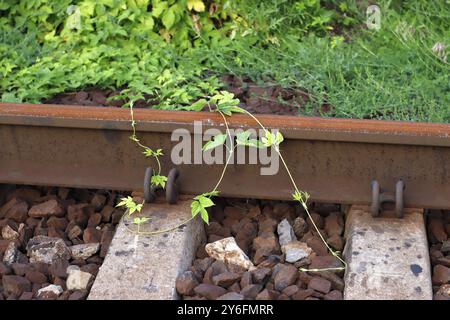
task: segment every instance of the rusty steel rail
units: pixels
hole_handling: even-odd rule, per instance
[[[269,128],[280,129],[285,137],[282,147],[282,152],[300,188],[310,193],[313,200],[328,202],[367,204],[371,201],[370,181],[377,180],[383,188],[394,190],[396,180],[403,179],[406,185],[404,200],[405,206],[450,209],[450,125],[369,120],[359,120],[263,115],[258,115],[259,120]],[[145,167],[152,165],[130,138],[131,131],[129,110],[117,108],[0,103],[0,183],[38,184],[90,188],[103,188],[123,190],[142,190]],[[135,109],[138,135],[142,142],[153,148],[165,149],[162,166],[165,173],[173,166],[170,160],[170,151],[177,142],[170,140],[173,129],[184,128],[193,133],[193,121],[202,121],[204,129],[215,127],[224,130],[220,115],[203,112],[166,111],[146,109]],[[276,176],[260,176],[258,165],[231,165],[220,188],[223,196],[276,199],[291,199],[292,188],[283,167]],[[213,187],[222,170],[222,165],[197,165],[178,165],[180,172],[179,184],[182,194],[196,194],[208,191]],[[230,119],[231,128],[257,128],[255,122],[246,115],[234,115]]]

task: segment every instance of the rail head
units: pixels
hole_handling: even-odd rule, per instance
[[[416,145],[450,147],[450,124],[421,123],[393,121],[309,117],[268,115],[258,115],[258,119],[267,127],[281,130],[287,139],[291,139],[374,143]],[[131,130],[129,109],[110,107],[98,107],[59,105],[0,103],[0,125],[18,125],[52,127],[63,127],[110,130]],[[137,127],[138,131],[169,133],[178,128],[184,128],[193,133],[195,120],[201,122],[205,129],[213,127],[220,128],[225,127],[221,118],[218,114],[206,112],[173,111],[149,109],[135,109],[135,119],[138,123]],[[259,128],[253,119],[245,115],[237,114],[230,117],[230,126],[234,128]]]

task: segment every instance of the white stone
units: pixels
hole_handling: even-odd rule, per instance
[[[84,272],[79,270],[71,269],[68,276],[66,283],[66,285],[68,290],[83,290],[87,289],[89,282],[91,279],[93,275],[87,272]]]
[[[248,257],[237,244],[233,237],[229,237],[214,242],[206,244],[205,249],[209,256],[215,259],[223,262],[228,265],[232,265],[237,266],[245,270],[251,270],[255,269],[255,267]]]
[[[294,263],[297,261],[307,257],[312,253],[312,250],[306,243],[298,241],[293,241],[289,243],[282,246],[282,252],[285,253],[285,261],[290,263]]]
[[[27,253],[30,258],[30,262],[41,262],[49,264],[53,263],[55,260],[60,258],[68,260],[71,256],[70,250],[62,239],[44,236],[36,236],[29,241],[27,245]]]
[[[38,298],[50,298],[48,297],[54,296],[58,297],[63,291],[62,287],[58,285],[54,285],[52,284],[38,290],[37,295]]]
[[[2,235],[3,239],[8,240],[13,240],[18,238],[19,237],[19,233],[13,229],[8,225],[7,225],[2,228]]]
[[[284,219],[278,224],[277,229],[277,234],[278,232],[280,246],[286,245],[292,241],[297,240],[293,229],[287,219]]]
[[[84,244],[74,245],[70,247],[69,248],[71,252],[71,255],[73,259],[83,259],[83,260],[87,259],[93,255],[98,251],[100,247],[100,243],[86,243],[88,244]]]
[[[7,248],[4,253],[3,260],[4,263],[10,265],[17,262],[18,260],[18,256],[20,253],[17,248],[14,242],[10,242],[7,247]]]

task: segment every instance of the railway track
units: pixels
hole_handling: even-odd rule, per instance
[[[427,209],[450,210],[450,125],[360,120],[330,119],[263,115],[258,118],[267,127],[280,130],[285,138],[282,150],[285,159],[301,189],[310,192],[312,203],[336,203],[341,205],[341,212],[346,218],[345,240],[347,244],[344,256],[349,265],[346,270],[345,287],[361,292],[357,297],[343,290],[328,288],[313,294],[315,285],[293,283],[276,291],[274,282],[268,286],[252,283],[252,290],[261,287],[254,298],[264,289],[264,297],[275,297],[277,292],[284,298],[295,295],[307,298],[323,298],[334,290],[330,297],[357,298],[375,291],[382,292],[380,282],[399,288],[390,298],[431,299],[433,283],[437,292],[445,283],[445,277],[432,282],[425,223]],[[131,140],[130,113],[127,109],[52,105],[33,105],[1,103],[0,111],[0,183],[136,191],[143,191],[145,173],[150,164]],[[155,275],[155,282],[143,283],[141,287],[150,298],[175,298],[175,281],[177,276],[190,268],[190,264],[197,254],[197,246],[206,244],[202,225],[194,224],[184,232],[175,232],[172,238],[140,236],[137,241],[133,233],[126,234],[124,226],[119,226],[116,244],[111,244],[116,257],[105,263],[106,274],[114,274],[113,266],[122,263],[131,249],[123,249],[120,243],[134,243],[146,259],[159,260],[166,249],[159,250],[162,242],[171,243],[179,254],[160,269],[147,270],[148,264],[141,265],[142,271]],[[220,117],[206,113],[147,110],[137,109],[135,113],[138,134],[141,140],[154,149],[163,148],[168,154],[179,141],[171,136],[175,129],[184,129],[183,137],[201,136],[194,123],[202,123],[202,130],[215,128],[225,132]],[[292,192],[286,182],[289,176],[282,170],[275,175],[260,175],[260,166],[249,164],[231,165],[221,185],[221,196],[228,198],[261,199],[268,201],[290,200]],[[179,173],[177,184],[181,196],[204,193],[221,173],[222,165],[184,164],[176,164]],[[166,212],[161,219],[161,226],[189,214],[188,205],[171,206],[156,204],[154,209],[147,207],[142,214],[154,216],[155,211]],[[449,239],[437,239],[432,235],[433,266],[445,265],[447,250],[444,245]],[[256,124],[241,115],[234,115],[230,121],[230,127],[236,129],[256,128]],[[93,300],[114,292],[108,285],[110,281],[103,279],[94,288]],[[373,261],[373,244],[379,240],[377,256],[391,255],[391,259]],[[375,265],[385,263],[383,276],[364,278],[368,272],[375,276],[379,270],[369,264]],[[164,173],[175,166],[167,155],[161,162]],[[157,286],[170,282],[168,293],[158,296]],[[396,204],[394,209],[377,218],[382,210],[387,202]],[[448,228],[447,211],[442,211],[440,219],[443,229]],[[165,279],[156,277],[174,260]],[[313,274],[318,285],[328,286],[321,275]],[[281,292],[293,284],[303,291],[299,294],[292,288],[285,293]],[[261,220],[255,219],[244,223],[256,224],[259,231]],[[188,248],[181,246],[188,238],[194,245]],[[421,283],[408,292],[410,281]],[[202,288],[195,291],[195,296],[204,298]],[[158,257],[144,249],[151,246],[154,253],[161,252]],[[387,245],[394,237],[401,245]],[[208,234],[209,238],[220,240],[215,232]],[[138,266],[143,257],[133,255]],[[250,245],[250,258],[256,259]],[[276,281],[274,277],[265,279],[270,283]],[[131,276],[127,285],[137,280]],[[195,159],[195,142],[191,157]],[[233,228],[222,224],[216,228]],[[399,251],[397,255],[390,253],[391,249]],[[323,212],[324,220],[331,212]],[[295,216],[288,222],[294,226]],[[193,291],[184,291],[189,298]],[[229,235],[237,237],[237,230]],[[261,236],[257,233],[249,241]],[[225,292],[216,288],[216,294]],[[275,226],[282,221],[275,219]],[[308,240],[298,237],[299,242]],[[401,278],[397,273],[403,269]],[[259,208],[264,212],[265,204]],[[368,254],[358,256],[363,251]]]
[[[377,181],[382,190],[395,193],[397,181],[401,181],[405,184],[404,207],[450,209],[450,125],[444,124],[410,123],[364,120],[330,119],[264,115],[258,118],[269,128],[279,129],[285,137],[282,151],[295,179],[303,190],[307,190],[315,201],[355,204],[369,204],[373,202],[373,181]],[[5,183],[38,184],[87,188],[103,188],[125,190],[142,190],[146,167],[151,165],[129,138],[131,133],[130,116],[128,109],[71,106],[8,104],[0,103],[0,166],[9,170],[0,170],[0,181]],[[186,129],[185,134],[199,135],[194,130],[194,122],[202,123],[204,129],[216,128],[225,131],[219,115],[201,112],[162,111],[137,109],[135,115],[139,137],[152,148],[161,148],[168,153],[179,141],[171,141],[171,133],[177,129]],[[287,174],[282,170],[275,175],[261,176],[258,165],[233,165],[221,187],[221,195],[229,197],[240,197],[270,199],[291,199],[291,191],[286,184]],[[222,165],[207,166],[195,164],[179,164],[178,186],[182,194],[200,194],[211,187],[211,180],[221,175]],[[247,117],[235,114],[230,121],[231,128],[256,128],[255,123]],[[174,166],[169,157],[162,157],[163,171],[167,172]],[[191,159],[196,151],[194,146]]]

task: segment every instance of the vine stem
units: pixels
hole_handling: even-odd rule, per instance
[[[131,124],[133,132],[133,136],[132,134],[133,139],[131,140],[135,141],[138,146],[145,150],[151,150],[151,148],[142,144],[137,138],[136,131],[136,122],[134,118],[134,112],[133,105],[133,101],[130,101],[130,106]],[[154,155],[152,155],[156,160],[158,167],[158,174],[156,175],[160,175],[161,173],[161,164],[158,156]]]
[[[302,198],[301,201],[299,201],[305,210],[316,231],[324,244],[331,253],[334,256],[343,263],[344,267],[329,268],[309,270],[305,269],[301,269],[301,271],[307,270],[308,271],[317,271],[340,270],[346,270],[347,264],[329,245],[323,237],[319,229],[313,219],[310,213],[306,203]],[[280,151],[278,146],[276,145],[274,148],[280,158],[287,173],[293,185],[296,192],[301,193],[297,185],[285,160]],[[268,131],[260,121],[252,114],[246,110],[242,109],[248,115],[256,121],[264,131],[266,134]]]
[[[228,156],[225,164],[220,177],[213,190],[211,193],[210,198],[212,195],[217,189],[221,183],[224,177],[230,160],[234,152],[234,148],[230,148],[232,149],[228,150],[229,155]],[[222,117],[225,123],[226,128],[226,132],[230,140],[230,143],[232,143],[232,139],[230,130],[229,129],[228,123],[224,114],[220,111],[218,111]]]

